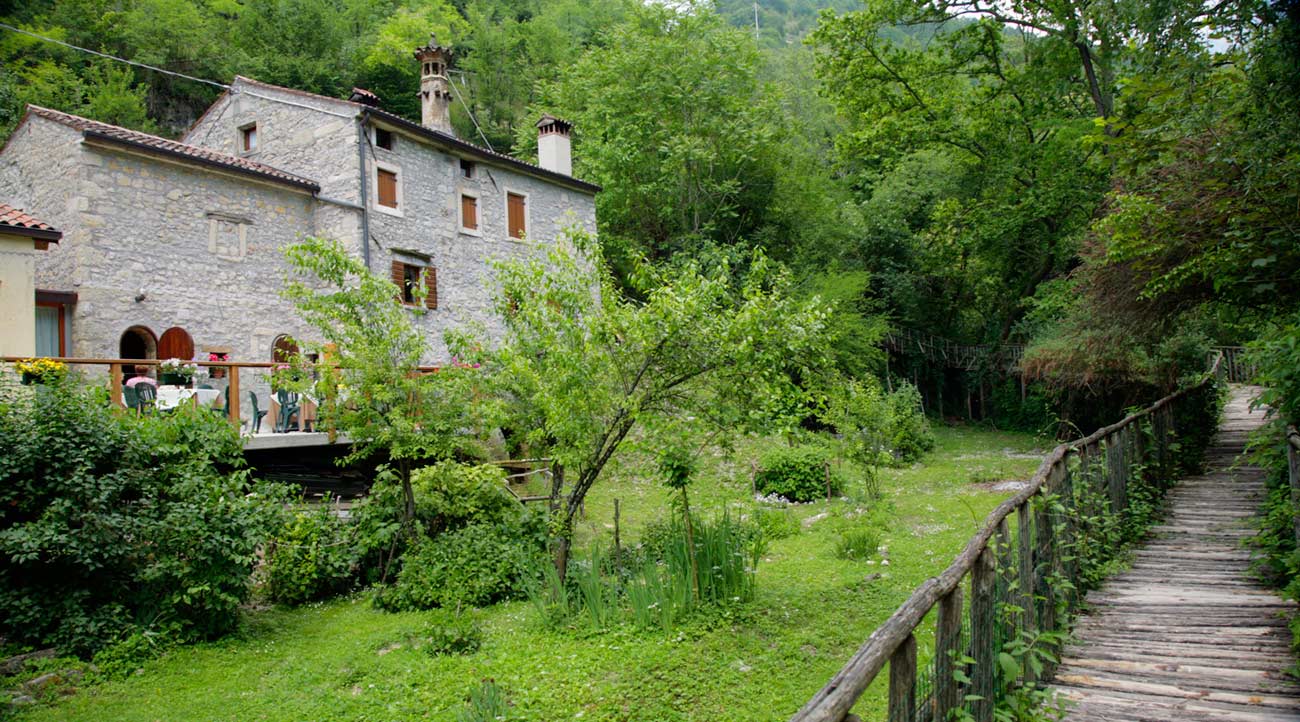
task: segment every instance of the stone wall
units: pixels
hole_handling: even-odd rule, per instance
[[[416,138],[394,132],[393,150],[374,148],[369,177],[374,178],[374,162],[398,171],[401,200],[398,216],[377,205],[371,183],[370,232],[378,246],[372,256],[374,270],[383,272],[393,260],[403,260],[402,250],[429,256],[438,278],[438,308],[420,315],[431,347],[428,361],[436,364],[448,359],[442,332],[469,324],[481,325],[493,339],[503,331],[490,305],[494,289],[489,260],[519,256],[537,251],[536,245],[553,243],[567,227],[575,226],[596,234],[594,198],[511,170],[475,161],[472,179],[462,176],[459,158]],[[527,241],[507,236],[506,192],[522,193],[527,196]],[[462,191],[477,193],[480,235],[461,232],[459,204]]]
[[[78,222],[85,205],[84,196],[102,191],[82,182],[82,159],[81,132],[38,116],[31,116],[13,134],[0,157],[0,201],[21,208],[64,233],[62,243],[52,244],[41,256],[34,281],[37,288],[58,291],[76,291],[78,251],[84,247],[89,231]]]

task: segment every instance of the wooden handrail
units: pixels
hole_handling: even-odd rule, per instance
[[[1140,420],[1156,414],[1188,394],[1201,389],[1221,374],[1223,356],[1219,354],[1204,378],[1196,384],[1177,391],[1157,401],[1150,406],[1078,440],[1061,444],[1048,453],[1024,489],[995,508],[955,560],[938,576],[926,580],[913,593],[885,622],[876,629],[839,672],[791,718],[791,722],[843,722],[859,698],[903,644],[913,637],[917,628],[935,605],[951,595],[960,594],[960,584],[969,572],[987,563],[990,539],[1006,527],[1007,520],[1013,511],[1021,512],[1021,529],[1027,518],[1028,501],[1042,492],[1060,469],[1062,477],[1070,455],[1094,447],[1119,434],[1126,434]]]
[[[60,362],[65,364],[94,365],[121,365],[125,366],[140,365],[152,366],[161,364],[165,359],[132,359],[80,357],[0,356],[0,362],[10,363],[41,358]],[[272,369],[289,365],[284,362],[191,361],[184,361],[202,367],[235,368],[267,368]],[[416,370],[422,372],[431,372],[439,370],[441,366],[429,365],[427,366],[417,366]],[[338,365],[318,361],[317,366],[334,367]]]

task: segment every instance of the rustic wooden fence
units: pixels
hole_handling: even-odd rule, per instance
[[[850,710],[888,662],[888,713],[890,722],[946,722],[953,711],[962,708],[977,722],[992,721],[998,691],[1014,683],[1047,679],[1053,671],[1050,664],[1036,673],[1025,664],[1015,680],[1005,678],[1009,671],[995,661],[1004,644],[1020,635],[1064,630],[1082,595],[1079,549],[1096,548],[1107,527],[1123,514],[1133,499],[1129,489],[1143,479],[1158,483],[1172,477],[1178,439],[1192,431],[1187,425],[1214,423],[1211,419],[1195,418],[1199,394],[1214,392],[1213,384],[1223,376],[1222,356],[1217,356],[1208,374],[1200,381],[1082,439],[1060,445],[1048,454],[1026,488],[994,509],[960,555],[942,574],[926,581],[867,640],[840,671],[790,719],[794,722],[839,722],[859,719]],[[933,650],[930,663],[918,668],[918,636],[924,637],[933,623]],[[1292,479],[1296,473],[1295,460],[1300,438],[1292,444]]]
[[[1257,370],[1254,362],[1250,360],[1245,347],[1237,346],[1214,347],[1211,353],[1211,357],[1222,356],[1222,363],[1223,373],[1226,380],[1233,383],[1250,383],[1255,375]]]

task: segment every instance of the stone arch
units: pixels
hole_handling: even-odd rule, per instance
[[[288,334],[281,334],[274,339],[271,351],[272,361],[276,363],[290,363],[293,357],[299,353],[299,347]]]
[[[157,359],[158,341],[157,337],[148,327],[140,325],[133,325],[124,331],[119,340],[119,358],[128,359]]]

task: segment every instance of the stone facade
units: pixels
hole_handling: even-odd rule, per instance
[[[570,225],[595,234],[594,187],[414,126],[361,103],[322,97],[239,78],[186,134],[182,143],[263,164],[315,182],[319,190],[292,187],[177,156],[95,140],[92,134],[30,113],[0,155],[0,199],[28,208],[64,230],[64,241],[37,262],[36,287],[78,294],[69,322],[69,355],[116,358],[120,337],[129,326],[146,326],[156,335],[176,325],[188,330],[197,351],[222,350],[234,360],[270,361],[273,339],[281,334],[309,335],[279,292],[286,269],[280,249],[307,235],[334,237],[368,260],[372,270],[386,275],[394,260],[437,268],[438,307],[417,314],[431,342],[426,361],[437,364],[448,358],[441,332],[458,325],[475,324],[495,333],[500,329],[491,311],[491,259],[535,252],[537,244],[551,243]],[[506,192],[526,196],[527,240],[511,238],[507,232]],[[396,212],[377,203],[376,168],[396,171],[401,202]],[[472,234],[461,230],[458,203],[466,190],[479,198],[479,230]],[[375,127],[391,132],[392,149],[376,147]],[[244,151],[244,130],[256,126],[256,148]],[[362,224],[369,224],[369,243],[362,247]],[[469,178],[464,175],[462,161],[473,165]]]

